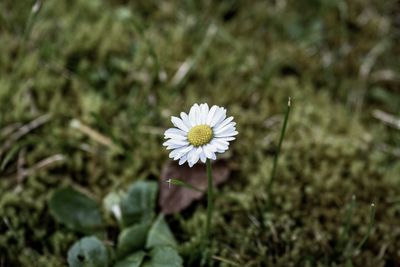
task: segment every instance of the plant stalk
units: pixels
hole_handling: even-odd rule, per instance
[[[211,243],[211,235],[210,233],[212,220],[213,206],[213,182],[211,164],[211,160],[207,159],[206,163],[208,182],[208,189],[207,198],[208,202],[207,207],[207,213],[206,232],[206,237],[208,241],[208,243]]]
[[[361,249],[368,239],[370,235],[374,225],[375,221],[375,214],[376,210],[375,205],[373,202],[370,207],[370,215],[368,227],[367,232],[361,241],[356,248],[355,251],[357,251],[361,250]]]
[[[207,207],[207,217],[205,233],[205,245],[206,243],[209,247],[208,256],[208,260],[209,264],[210,262],[211,256],[210,258],[211,252],[210,253],[212,241],[211,231],[212,217],[212,216],[214,205],[213,200],[214,202],[213,189],[213,180],[212,173],[211,160],[207,158],[206,165],[207,173],[208,183],[207,202],[208,200]]]
[[[279,156],[281,149],[287,126],[289,116],[291,107],[291,100],[289,97],[287,109],[285,114],[283,126],[281,130],[279,142],[278,146],[277,151],[274,158],[273,165],[269,182],[267,186],[267,192],[269,200],[268,199],[269,204],[273,204],[272,193],[272,186],[274,182],[276,176],[276,172],[278,161]]]

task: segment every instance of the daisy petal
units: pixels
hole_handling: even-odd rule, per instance
[[[185,155],[193,149],[193,146],[191,145],[185,148],[186,149],[181,149],[179,154],[178,157],[178,158],[183,156],[184,155]]]
[[[201,104],[200,107],[200,124],[206,124],[207,118],[209,111],[209,109],[208,104]]]
[[[217,109],[218,109],[218,106],[215,105],[211,107],[207,116],[206,124],[209,125],[210,125],[213,118]]]
[[[180,159],[179,161],[179,165],[180,165],[184,164],[187,160],[187,155],[183,155]]]
[[[218,148],[217,153],[223,153],[228,149],[219,149]]]
[[[190,151],[192,152],[189,156],[188,154],[188,158],[189,164],[192,164],[192,166],[197,163],[200,158],[200,154],[202,153],[202,148],[200,147],[199,146],[196,150],[194,149]]]
[[[213,151],[212,154],[211,160],[212,158],[212,160],[216,160],[216,155]]]
[[[182,140],[187,140],[187,137],[185,136],[173,134],[165,134],[164,139],[170,139],[179,140],[184,141]]]
[[[175,145],[179,145],[183,146],[184,145],[188,145],[189,143],[190,142],[180,140],[171,139],[167,140],[167,141],[163,143],[163,146]]]
[[[186,132],[190,131],[189,130],[189,129],[183,122],[180,118],[172,116],[171,119],[171,120],[175,127],[176,127]]]
[[[238,132],[234,130],[232,131],[216,135],[214,136],[218,138],[223,137],[229,137],[237,135],[238,133]]]
[[[170,158],[174,158],[175,161],[190,151],[194,147],[191,145],[188,146],[183,146],[172,151],[169,155]]]
[[[207,144],[208,151],[209,150],[212,152],[216,152],[217,150],[216,146],[211,143]]]
[[[195,162],[192,160],[196,153],[196,149],[192,149],[189,153],[188,151],[187,158],[187,160],[190,167],[192,167],[197,161]]]
[[[181,112],[181,114],[180,115],[183,122],[188,128],[189,130],[192,126],[189,119],[189,117],[185,112]]]
[[[170,129],[166,130],[164,134],[173,134],[185,136],[188,134],[186,132],[176,128],[168,128]]]
[[[199,105],[197,103],[193,105],[190,110],[189,115],[189,120],[192,126],[194,126],[198,125],[197,120],[198,122],[197,118],[200,111],[199,109]]]
[[[203,145],[203,150],[206,157],[211,159],[212,157],[213,152],[214,152],[211,147],[213,147],[209,144],[208,144],[204,146]],[[215,150],[216,152],[216,149]]]
[[[219,124],[214,126],[215,131],[217,131],[229,124],[234,118],[233,116],[227,118]],[[235,124],[236,126],[236,123]]]
[[[210,127],[214,127],[214,126],[219,124],[219,123],[225,119],[226,115],[226,110],[223,108],[219,108],[216,112],[216,113],[213,118],[210,124]]]
[[[232,124],[229,124],[224,127],[217,129],[219,130],[215,129],[214,131],[215,136],[216,135],[221,134],[227,132],[234,131],[236,130],[234,123],[230,123]]]
[[[207,158],[204,152],[204,151],[200,154],[200,158],[201,162],[205,163]]]
[[[227,150],[229,146],[228,144],[227,146],[227,144],[222,141],[224,140],[213,139],[211,142],[211,144],[215,146],[217,150],[217,151],[222,150]]]
[[[168,145],[166,148],[167,150],[179,148],[185,145],[174,144],[170,144],[172,145]]]
[[[228,141],[232,141],[236,139],[236,138],[232,136],[233,137],[217,137],[219,138],[216,137],[215,139]]]

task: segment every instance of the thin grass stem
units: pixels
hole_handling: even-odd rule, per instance
[[[370,209],[369,222],[367,232],[362,239],[355,248],[351,249],[349,253],[345,256],[346,262],[346,264],[351,264],[351,257],[355,255],[356,252],[361,250],[361,249],[368,239],[372,231],[375,221],[375,216],[376,208],[374,203],[372,203],[370,207]]]
[[[278,146],[277,151],[274,158],[273,165],[269,182],[267,186],[267,192],[269,199],[269,204],[273,204],[272,191],[272,187],[276,177],[276,173],[278,161],[281,149],[287,126],[289,116],[291,107],[291,98],[289,98],[288,101],[287,109],[285,114],[283,126],[281,130],[279,142]]]
[[[367,232],[363,238],[357,246],[355,250],[355,251],[359,251],[368,239],[370,235],[375,222],[375,216],[376,208],[374,203],[372,203],[370,207],[370,218],[368,226],[368,228]]]
[[[26,24],[21,41],[20,42],[17,53],[17,58],[15,62],[14,69],[14,75],[11,77],[13,78],[12,82],[16,82],[17,78],[16,76],[18,73],[18,69],[25,54],[26,47],[27,43],[32,31],[34,23],[36,22],[37,17],[39,10],[40,12],[41,5],[41,1],[37,0],[34,5],[33,5]]]
[[[356,197],[357,196],[353,195],[351,201],[351,202],[348,208],[344,222],[344,228],[339,238],[340,244],[342,244],[349,239],[351,223],[352,221],[353,213],[356,203]]]

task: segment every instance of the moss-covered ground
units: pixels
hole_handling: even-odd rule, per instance
[[[240,133],[226,157],[232,169],[228,182],[218,188],[215,215],[215,263],[220,266],[308,266],[349,266],[349,258],[354,266],[400,266],[400,131],[380,118],[378,110],[400,118],[400,5],[396,0],[292,0],[258,1],[232,0],[215,1],[97,0],[44,1],[37,12],[30,11],[35,1],[1,0],[0,6],[0,266],[66,266],[66,251],[79,236],[54,220],[49,212],[47,201],[54,190],[64,185],[77,185],[99,199],[113,189],[125,188],[128,183],[140,179],[157,180],[168,155],[162,146],[164,130],[171,126],[169,117],[188,110],[193,103],[206,102],[223,106],[234,116]],[[202,231],[205,220],[205,204],[198,202],[181,214],[167,217],[180,244],[181,253],[187,261]],[[293,104],[273,189],[274,203],[269,210],[259,210],[266,198],[266,190],[288,96]],[[376,204],[376,221],[371,235],[359,250],[352,250],[367,233],[371,202]],[[351,217],[349,213],[353,194],[356,198]]]

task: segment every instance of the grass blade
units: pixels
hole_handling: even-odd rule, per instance
[[[287,126],[289,116],[291,108],[291,99],[289,96],[288,102],[287,109],[285,114],[283,126],[281,130],[279,142],[276,154],[275,155],[273,165],[269,182],[267,186],[267,192],[269,199],[269,203],[271,204],[273,203],[272,196],[272,186],[275,180],[278,161],[281,148],[285,134]]]
[[[375,214],[376,210],[375,205],[373,202],[370,207],[370,222],[369,220],[368,228],[367,232],[363,238],[357,246],[355,251],[359,251],[365,243],[369,237],[370,235],[375,222]]]
[[[175,185],[180,186],[196,191],[203,193],[205,192],[198,188],[197,188],[192,185],[181,180],[176,179],[172,178],[173,179],[167,179],[169,180],[165,181],[171,185]]]

